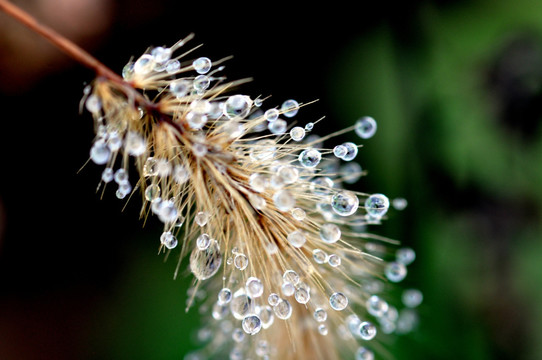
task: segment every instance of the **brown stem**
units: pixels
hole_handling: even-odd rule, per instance
[[[98,76],[103,76],[117,82],[122,82],[123,79],[83,49],[78,46],[46,25],[41,24],[38,20],[17,6],[5,0],[0,0],[0,9],[30,29],[46,39],[55,46],[68,55],[85,66],[95,71]]]

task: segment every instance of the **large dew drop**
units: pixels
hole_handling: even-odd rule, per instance
[[[198,280],[205,280],[211,277],[216,274],[220,267],[222,260],[222,256],[220,252],[219,243],[215,240],[213,240],[207,249],[203,250],[196,248],[192,251],[190,258],[190,270]]]
[[[339,215],[343,216],[347,216],[351,215],[356,212],[359,206],[359,200],[356,195],[352,192],[348,191],[341,191],[332,196],[331,202],[331,206],[334,211]]]

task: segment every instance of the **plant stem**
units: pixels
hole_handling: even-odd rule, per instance
[[[95,71],[98,76],[103,76],[113,81],[121,83],[125,81],[119,75],[115,73],[83,49],[54,30],[47,26],[40,23],[39,21],[22,9],[6,0],[0,0],[0,10],[1,10],[47,40],[59,49],[83,65]]]

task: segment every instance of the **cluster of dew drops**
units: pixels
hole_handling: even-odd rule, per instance
[[[230,313],[242,323],[240,328],[224,326],[235,343],[241,344],[247,335],[254,335],[272,325],[275,318],[286,320],[292,316],[292,306],[286,298],[293,296],[298,303],[305,304],[310,300],[310,288],[294,270],[287,270],[283,275],[281,294],[271,293],[264,304],[255,307],[253,302],[264,294],[264,284],[256,277],[250,277],[239,290],[233,291],[227,287],[220,289],[212,308],[212,317],[221,321]],[[134,131],[111,130],[104,124],[100,99],[87,87],[85,91],[87,110],[93,114],[98,123],[97,134],[90,151],[90,160],[99,165],[107,165],[100,179],[105,183],[115,182],[117,186],[116,195],[121,200],[133,191],[125,165],[115,171],[112,166],[116,154],[120,152],[136,157],[146,154],[148,145],[144,136]],[[248,117],[254,107],[259,109],[263,101],[243,95],[233,95],[221,102],[194,100],[186,117],[187,124],[195,131],[204,129],[207,123],[219,119],[233,120]],[[123,70],[123,78],[128,79],[135,75],[142,76],[159,73],[175,76],[182,67],[179,59],[172,58],[172,48],[156,47],[133,62],[128,63]],[[168,249],[174,249],[179,243],[171,228],[180,228],[185,220],[172,200],[162,199],[160,186],[154,183],[146,187],[144,197],[151,205],[151,210],[170,229],[161,233],[160,242]],[[224,67],[212,71],[213,63],[208,57],[199,57],[191,63],[192,67],[198,75],[188,78],[171,79],[167,91],[179,98],[189,95],[204,95],[214,80],[221,79],[213,76]],[[384,332],[390,333],[396,330],[408,333],[417,320],[415,313],[400,312],[377,295],[371,295],[365,305],[368,313],[378,319]],[[287,136],[288,122],[282,118],[293,118],[301,105],[296,101],[291,99],[284,102],[281,107],[257,111],[267,120],[256,131],[268,130],[272,135]],[[190,174],[183,164],[172,165],[166,160],[149,156],[144,162],[143,170],[145,177],[170,177],[180,184],[189,182]],[[352,184],[361,176],[361,167],[353,161],[358,154],[358,146],[352,142],[346,142],[331,149],[333,156],[347,163],[341,167],[344,182]],[[406,267],[415,259],[415,253],[411,248],[403,247],[396,252],[396,260],[388,263],[384,273],[391,282],[403,281],[407,272]],[[333,211],[342,216],[348,216],[358,211],[359,199],[355,194],[347,191],[338,191],[331,197],[330,206]],[[376,336],[377,328],[371,321],[362,321],[357,315],[348,315],[345,326],[357,339],[370,340]],[[272,200],[280,211],[289,211],[296,220],[302,221],[306,215],[303,209],[295,207],[295,198],[278,186]],[[390,200],[383,194],[372,194],[366,200],[364,206],[369,218],[377,220],[384,216],[390,206]],[[297,160],[302,168],[315,169],[324,157],[320,150],[310,147],[300,152]],[[196,239],[196,248],[209,256],[221,256],[218,242],[202,232]],[[376,133],[377,125],[373,118],[366,116],[356,122],[354,130],[361,139],[369,139]],[[306,136],[314,129],[314,123],[290,128],[289,137],[293,142],[314,141],[317,135]],[[320,236],[322,241],[331,244],[341,239],[341,229],[331,222],[321,225]],[[315,249],[312,256],[315,263],[338,267],[341,263],[341,256]],[[416,289],[405,289],[401,298],[406,309],[415,309],[422,301],[422,293]],[[277,171],[278,179],[285,184],[296,182],[300,175],[296,166],[282,166]],[[206,268],[193,269],[199,279],[208,279],[218,271],[221,262],[204,259]],[[235,248],[226,262],[239,270],[245,270],[249,263],[247,256]],[[327,299],[332,310],[343,311],[348,305],[348,296],[341,292],[335,292]],[[328,312],[319,306],[312,312],[320,334],[327,335],[329,330],[326,324]],[[263,192],[270,183],[260,173],[251,175],[249,184],[255,193]],[[293,231],[286,239],[293,247],[302,248],[306,240],[302,231]],[[315,190],[334,187],[333,180],[328,177],[316,177],[313,181]],[[370,360],[374,358],[373,351],[361,345],[354,356],[359,360]],[[256,354],[265,359],[269,353],[269,344],[263,339],[256,344]],[[226,130],[236,137],[243,133],[242,124],[231,121]],[[210,214],[198,212],[192,220],[202,228],[207,224]],[[263,161],[273,156],[271,151],[259,150],[250,155]],[[406,207],[406,199],[396,197],[391,204],[398,211]],[[256,194],[249,201],[258,210],[266,203]],[[238,347],[234,347],[230,355],[230,359],[241,359],[243,355]],[[207,149],[203,146],[193,148],[195,156],[205,156]]]

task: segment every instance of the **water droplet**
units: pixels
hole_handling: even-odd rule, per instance
[[[301,230],[296,230],[287,235],[287,239],[290,244],[295,247],[298,248],[302,247],[305,243],[306,242],[306,238],[304,232]]]
[[[127,80],[131,80],[132,76],[133,78],[134,70],[134,62],[129,62],[123,67],[122,71],[122,75],[123,79]]]
[[[278,110],[273,108],[274,109],[268,109],[264,114],[265,119],[269,122],[273,122],[278,119],[279,113],[279,111]]]
[[[341,263],[341,259],[338,255],[334,254],[330,254],[332,255],[329,255],[328,262],[330,266],[334,267],[338,267]]]
[[[314,249],[313,252],[313,257],[316,263],[321,264],[322,264],[326,263],[328,258],[327,254],[323,251],[319,249]]]
[[[318,327],[318,332],[322,335],[324,336],[328,334],[328,329],[326,325],[324,324],[320,324]]]
[[[296,288],[294,296],[297,302],[301,304],[306,304],[310,299],[310,290],[309,290],[305,288],[301,287],[297,289]]]
[[[356,212],[359,206],[359,200],[355,193],[348,191],[341,191],[332,196],[331,202],[331,206],[335,213],[342,216],[347,216],[351,215]]]
[[[146,140],[139,134],[131,130],[126,136],[125,144],[125,148],[128,153],[133,156],[137,156],[141,155],[145,152],[146,148]]]
[[[347,148],[343,145],[338,145],[334,147],[333,152],[334,156],[341,159],[347,154]]]
[[[402,297],[403,304],[407,307],[412,308],[414,308],[418,306],[422,303],[423,299],[423,295],[421,291],[417,289],[407,289],[403,292]]]
[[[402,198],[394,198],[392,201],[392,205],[395,209],[399,211],[403,210],[407,207],[408,203],[406,199]]]
[[[302,127],[296,126],[290,130],[290,137],[295,141],[302,141],[305,136],[305,129]]]
[[[176,164],[178,165],[175,165],[172,171],[172,175],[174,180],[179,184],[182,184],[186,182],[190,178],[190,174],[188,170],[185,166],[181,164]]]
[[[101,178],[105,183],[108,183],[112,181],[114,176],[114,173],[112,168],[111,168],[108,167],[103,170]]]
[[[228,98],[225,103],[223,108],[223,112],[225,116],[231,119],[237,117],[241,118],[245,118],[249,113],[251,109],[252,105],[252,101],[249,96],[241,95],[233,95]]]
[[[171,200],[162,200],[159,205],[157,214],[160,220],[164,223],[173,223],[177,220],[178,216],[178,212],[174,202]]]
[[[313,316],[317,322],[325,322],[327,318],[327,312],[322,308],[317,308],[314,312]]]
[[[312,131],[314,127],[314,123],[310,122],[305,125],[305,130],[308,132]]]
[[[278,177],[282,180],[284,184],[292,184],[296,182],[297,181],[299,177],[299,173],[298,169],[290,165],[283,165],[285,166],[280,166],[277,172]]]
[[[242,324],[243,329],[246,333],[250,335],[254,335],[258,333],[261,329],[261,321],[259,317],[255,315],[250,315],[248,316],[247,316],[243,319]]]
[[[240,289],[234,294],[233,298],[230,303],[230,309],[235,318],[239,320],[243,319],[246,316],[253,313],[253,301],[248,295],[244,293],[244,289]]]
[[[167,62],[166,65],[165,69],[168,74],[173,74],[180,70],[181,65],[180,62],[176,59],[172,59]]]
[[[309,148],[302,151],[299,156],[298,159],[301,165],[306,168],[313,168],[317,166],[320,162],[321,160],[321,153],[317,150],[313,148]]]
[[[367,139],[372,137],[376,132],[377,128],[377,124],[376,121],[371,117],[367,116],[361,118],[356,122],[355,127],[355,131],[357,135],[363,139]]]
[[[346,161],[350,161],[354,159],[357,155],[358,153],[358,149],[357,145],[351,142],[347,142],[342,144],[345,148],[346,149],[346,153],[342,156],[342,159]]]
[[[194,79],[193,84],[194,89],[199,93],[201,93],[207,89],[209,87],[210,83],[210,79],[205,75],[199,75]]]
[[[288,190],[278,190],[273,196],[273,200],[276,207],[281,211],[288,211],[292,209],[295,205],[295,199]]]
[[[362,169],[360,165],[358,163],[354,162],[349,162],[342,166],[341,165],[340,171],[342,178],[343,181],[348,184],[353,184],[359,180],[362,175]]]
[[[192,151],[195,157],[202,157],[206,155],[208,151],[207,146],[201,143],[194,143],[192,147]]]
[[[373,194],[366,199],[365,204],[365,208],[369,216],[376,219],[379,219],[386,214],[389,208],[389,200],[385,195],[381,194]]]
[[[296,285],[299,283],[300,279],[299,275],[293,270],[288,270],[284,272],[283,277],[283,282],[293,284],[291,285]]]
[[[330,305],[334,310],[341,311],[343,310],[347,307],[348,303],[348,299],[343,293],[339,292],[335,292],[330,296],[329,301]]]
[[[291,210],[291,215],[292,213],[293,218],[299,221],[303,221],[306,217],[306,213],[303,209],[299,208],[295,208]]]
[[[377,330],[376,326],[369,322],[365,322],[360,323],[359,331],[360,337],[364,340],[371,340],[376,336]]]
[[[285,320],[290,318],[292,313],[292,308],[289,302],[285,299],[281,299],[276,305],[273,309],[276,316],[280,319]]]
[[[191,111],[186,115],[186,119],[188,124],[192,129],[197,130],[202,129],[206,124],[208,120],[208,117],[204,114],[198,113]]]
[[[161,190],[159,186],[156,184],[150,184],[145,190],[145,197],[147,201],[152,201],[159,197],[160,197]]]
[[[207,223],[209,219],[209,217],[207,213],[205,212],[198,212],[195,216],[194,220],[198,226],[199,225],[201,227],[205,226]]]
[[[230,289],[228,288],[223,288],[219,291],[218,296],[218,303],[222,305],[227,304],[232,300],[232,293]]]
[[[339,227],[335,224],[331,223],[326,223],[321,226],[320,231],[320,237],[324,242],[329,243],[334,243],[338,241],[340,239],[341,235],[341,231]]]
[[[212,317],[217,320],[220,320],[225,318],[229,312],[229,308],[223,304],[217,303],[216,302],[213,306],[212,311]]]
[[[141,75],[145,75],[150,73],[153,70],[154,66],[154,59],[152,55],[148,54],[143,54],[134,64],[133,70],[135,74]]]
[[[190,257],[190,270],[198,280],[205,280],[211,277],[216,274],[220,267],[222,260],[222,256],[220,252],[219,244],[216,240],[212,240],[208,248],[204,250],[200,250],[197,248],[194,249]]]
[[[269,306],[265,306],[261,307],[257,307],[257,315],[259,316],[262,323],[262,328],[266,329],[270,327],[274,321],[274,314],[273,309]]]
[[[279,295],[275,293],[271,293],[268,297],[268,301],[269,305],[273,306],[273,307],[277,305],[281,299],[280,299]]]
[[[396,261],[403,264],[407,266],[411,264],[415,259],[416,258],[416,254],[414,250],[412,248],[408,247],[402,247],[396,251]]]
[[[285,120],[279,119],[276,120],[268,123],[268,130],[272,133],[276,135],[280,135],[285,133],[287,128],[287,124]]]
[[[259,279],[255,277],[249,277],[245,285],[246,289],[248,295],[253,298],[260,297],[263,293],[264,288],[263,284],[260,279]]]
[[[290,99],[291,100],[287,100],[282,104],[281,109],[281,111],[285,117],[291,118],[297,114],[299,109],[299,104],[296,100]]]
[[[246,269],[246,268],[248,265],[248,259],[246,255],[242,254],[237,254],[234,259],[234,264],[237,269],[242,270]]]
[[[154,61],[161,64],[167,62],[170,58],[172,54],[172,50],[169,48],[160,47],[156,47],[151,50],[151,56],[153,57]]]
[[[283,295],[286,296],[290,296],[294,294],[295,290],[295,286],[292,284],[288,282],[286,282],[282,284],[281,289]]]
[[[407,274],[407,269],[405,265],[401,263],[395,262],[392,262],[388,263],[385,269],[385,274],[388,279],[392,282],[399,282],[403,280],[406,276]]]
[[[120,184],[127,183],[128,181],[128,174],[126,170],[122,168],[120,168],[115,172],[114,177],[115,182],[120,185]]]
[[[102,165],[107,163],[109,160],[111,156],[111,152],[110,150],[104,141],[100,140],[97,140],[92,146],[90,152],[90,157],[93,162],[98,165]]]
[[[232,335],[232,339],[237,343],[241,343],[245,338],[245,334],[242,329],[237,328],[233,330]]]
[[[384,315],[388,310],[389,306],[387,302],[376,295],[373,295],[369,297],[369,298],[366,302],[366,306],[368,313],[376,317],[380,317]]]
[[[355,360],[374,360],[374,353],[370,350],[364,347],[359,347],[356,351],[355,356]]]
[[[212,65],[212,63],[210,59],[206,57],[201,57],[193,61],[193,66],[195,70],[198,74],[206,74],[211,69]]]
[[[192,85],[189,81],[180,79],[182,80],[176,80],[171,82],[169,86],[170,87],[170,91],[175,97],[180,98],[184,96],[191,90],[192,86]]]
[[[205,250],[209,247],[211,243],[211,239],[209,235],[205,233],[204,233],[199,236],[198,237],[196,241],[196,245],[199,250]]]
[[[97,115],[99,114],[102,107],[102,104],[100,98],[96,95],[89,95],[86,101],[85,104],[86,109],[91,113]]]
[[[160,238],[161,243],[167,248],[170,249],[172,249],[176,247],[178,242],[176,238],[171,232],[167,231],[168,232],[163,232]]]

